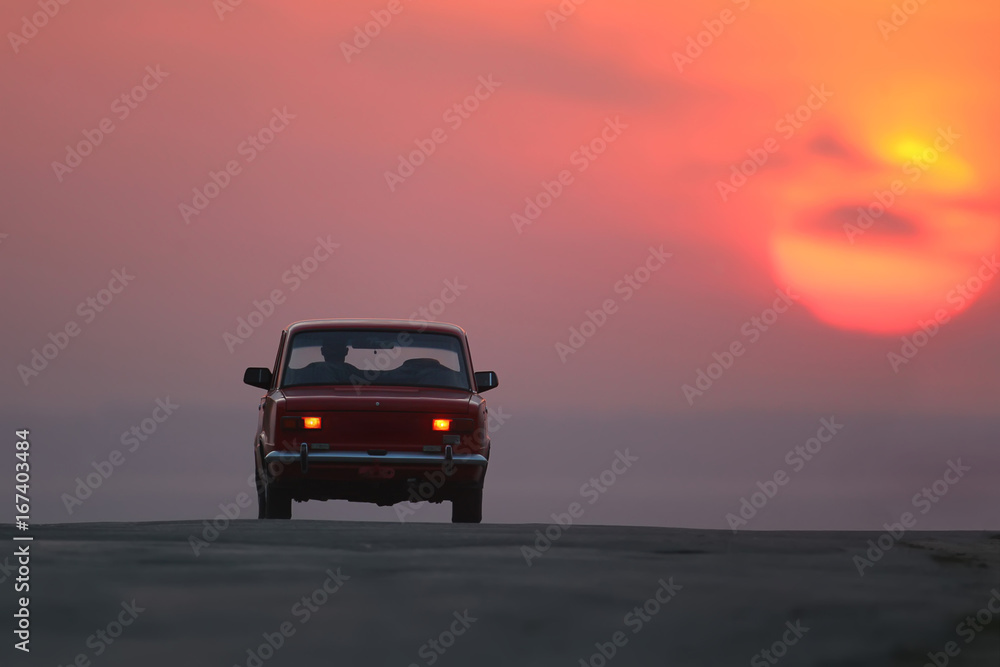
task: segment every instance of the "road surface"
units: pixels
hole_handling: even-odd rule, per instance
[[[0,525],[4,560],[2,602],[8,630],[5,665],[294,667],[327,666],[627,666],[821,665],[886,667],[929,664],[928,651],[956,667],[1000,667],[1000,616],[988,608],[1000,611],[1000,535],[988,533],[906,533],[899,542],[883,534],[884,555],[859,574],[859,557],[879,541],[880,533],[739,532],[593,526],[398,524],[291,520],[282,522],[236,521],[216,533],[201,522],[67,524],[32,527],[30,549],[30,656],[14,649],[12,614],[15,609],[14,528]],[[977,632],[964,618],[991,617]]]

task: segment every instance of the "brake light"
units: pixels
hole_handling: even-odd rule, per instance
[[[317,429],[321,428],[321,417],[303,417],[303,428],[308,429]]]
[[[432,429],[435,431],[449,431],[451,427],[451,419],[433,419]]]

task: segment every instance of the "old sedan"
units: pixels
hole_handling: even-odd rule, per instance
[[[475,523],[481,522],[483,485],[490,456],[486,404],[481,394],[499,384],[493,371],[474,372],[465,332],[458,326],[440,323],[391,320],[312,320],[293,323],[282,333],[274,368],[247,368],[243,382],[268,391],[261,401],[254,447],[254,460],[260,518],[291,518],[292,501],[340,499],[389,505],[405,501],[452,502],[452,522]]]

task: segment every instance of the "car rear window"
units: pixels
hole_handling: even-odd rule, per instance
[[[383,385],[456,388],[470,390],[467,368],[460,338],[447,334],[389,331],[345,330],[301,332],[293,336],[286,360],[282,387],[314,385]]]

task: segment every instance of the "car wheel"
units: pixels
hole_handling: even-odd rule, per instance
[[[458,491],[452,500],[452,523],[480,523],[482,520],[482,497],[483,491],[481,487],[477,489],[470,489]]]
[[[290,494],[286,491],[278,489],[272,483],[265,483],[264,488],[264,519],[290,519],[292,515],[292,499]]]
[[[258,511],[258,519],[264,519],[266,515],[266,498],[264,485],[259,472],[255,467],[255,484],[257,493]]]

